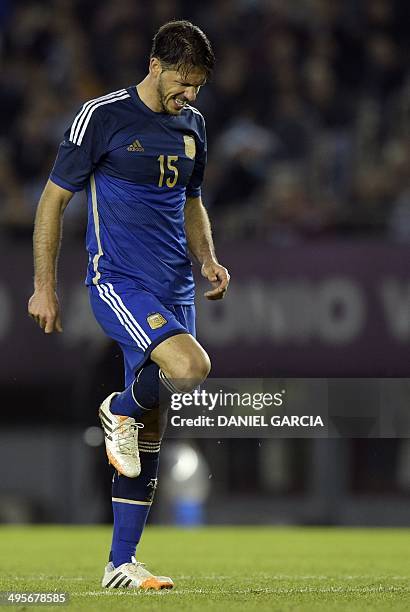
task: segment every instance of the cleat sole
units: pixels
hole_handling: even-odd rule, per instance
[[[144,589],[145,590],[153,590],[170,589],[174,587],[173,583],[166,582],[162,582],[158,580],[155,578],[148,578],[148,579],[141,583],[140,588]]]

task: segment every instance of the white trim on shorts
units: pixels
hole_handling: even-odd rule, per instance
[[[136,320],[133,315],[124,304],[121,298],[116,292],[112,284],[110,283],[95,285],[98,291],[100,297],[111,309],[115,314],[120,323],[124,327],[140,349],[145,352],[152,342],[150,338]]]

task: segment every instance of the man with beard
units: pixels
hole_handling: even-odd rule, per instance
[[[213,69],[214,56],[208,39],[199,28],[186,21],[175,21],[163,25],[154,37],[147,76],[137,85],[122,89],[85,103],[67,131],[37,210],[34,237],[35,291],[29,302],[29,313],[46,333],[62,332],[56,288],[56,267],[60,243],[63,213],[74,192],[86,189],[88,202],[87,246],[89,257],[86,283],[89,289],[91,306],[97,320],[107,335],[118,343],[123,351],[125,368],[125,390],[109,394],[100,407],[99,414],[104,431],[108,459],[115,469],[112,491],[114,526],[111,551],[101,584],[108,588],[123,587],[149,589],[172,588],[171,578],[151,574],[134,556],[155,493],[161,440],[165,428],[164,407],[171,393],[190,392],[207,377],[210,370],[210,359],[195,337],[194,286],[188,247],[200,263],[202,275],[213,285],[204,295],[212,301],[224,297],[229,281],[229,274],[215,256],[209,220],[201,199],[201,187],[206,159],[206,139],[204,117],[191,105]]]

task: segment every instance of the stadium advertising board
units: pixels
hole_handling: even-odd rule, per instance
[[[280,249],[258,244],[235,245],[222,249],[221,257],[231,270],[232,280],[228,296],[223,302],[213,304],[202,299],[202,285],[197,290],[198,334],[203,344],[208,347],[213,359],[213,375],[220,377],[336,377],[340,376],[407,377],[409,369],[410,321],[410,292],[409,251],[406,247],[367,243],[317,243]],[[32,286],[31,247],[27,245],[2,244],[1,253],[3,262],[13,261],[13,267],[4,265],[0,283],[0,332],[1,362],[1,383],[61,381],[74,378],[107,343],[90,313],[87,292],[83,283],[86,259],[82,246],[64,244],[60,268],[60,294],[64,333],[47,337],[33,325],[26,313],[26,301]]]

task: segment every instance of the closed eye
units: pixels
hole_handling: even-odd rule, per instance
[[[196,85],[189,83],[177,81],[175,81],[177,84],[182,86],[183,87],[194,87],[197,92],[199,92],[199,91],[202,86],[202,84],[200,85]]]

